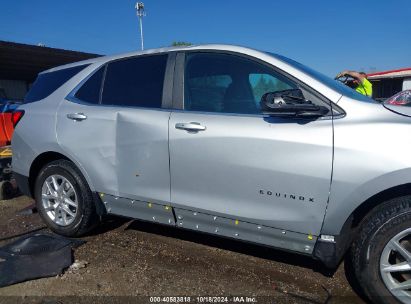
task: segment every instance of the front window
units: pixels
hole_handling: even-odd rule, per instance
[[[272,75],[264,73],[253,73],[249,75],[249,81],[251,85],[255,101],[258,105],[264,93],[271,92],[280,91],[284,90],[293,89],[291,85],[277,78]]]
[[[257,114],[261,113],[260,99],[265,93],[288,89],[298,88],[296,84],[265,65],[243,57],[228,54],[210,53],[192,53],[187,55],[185,74],[185,95],[184,106],[185,110],[211,112],[233,113],[244,114]]]
[[[311,68],[293,60],[284,56],[272,53],[266,53],[273,57],[288,64],[289,65],[297,69],[318,81],[329,87],[335,91],[341,94],[351,98],[363,101],[375,103],[373,99],[359,93],[338,81],[319,72]]]

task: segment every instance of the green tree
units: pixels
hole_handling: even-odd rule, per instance
[[[189,42],[179,41],[175,41],[173,42],[172,42],[171,46],[190,46],[193,44]]]

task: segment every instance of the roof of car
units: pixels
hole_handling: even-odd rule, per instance
[[[258,52],[260,51],[246,47],[234,45],[220,44],[205,44],[203,45],[179,46],[165,47],[163,48],[149,49],[142,51],[136,51],[124,53],[113,55],[109,55],[90,59],[60,66],[52,68],[42,72],[42,73],[46,73],[76,66],[87,64],[101,63],[123,58],[137,56],[141,55],[162,53],[169,52],[177,51],[194,50],[220,50],[236,52],[249,54],[254,52]]]
[[[247,55],[251,57],[256,58],[273,65],[279,69],[296,77],[303,81],[307,81],[312,85],[316,85],[316,89],[322,94],[331,100],[339,100],[342,94],[341,90],[333,86],[330,87],[329,82],[323,80],[322,76],[318,77],[319,73],[317,76],[306,69],[302,69],[300,64],[292,64],[293,60],[288,60],[284,57],[258,50],[246,47],[236,45],[218,44],[202,44],[204,45],[183,46],[163,47],[165,48],[150,49],[142,51],[137,51],[114,55],[105,56],[56,67],[43,72],[44,73],[55,71],[76,66],[88,64],[93,65],[89,67],[91,69],[113,60],[136,56],[150,54],[158,54],[170,52],[194,50],[199,51],[223,51]],[[90,72],[87,67],[84,72],[86,74]]]

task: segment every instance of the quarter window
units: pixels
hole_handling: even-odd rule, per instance
[[[50,95],[75,75],[88,66],[89,65],[81,65],[59,70],[52,72],[48,72],[39,74],[37,78],[32,87],[26,96],[24,102],[27,103],[35,102],[44,99]]]
[[[161,108],[163,86],[167,59],[167,55],[150,56],[138,57],[116,61],[108,64],[105,79],[102,97],[102,104],[112,105],[131,106],[154,108]]]
[[[186,57],[184,107],[185,110],[198,111],[231,113],[248,114],[257,114],[261,113],[260,101],[262,96],[266,93],[288,89],[297,88],[296,84],[264,65],[254,61],[235,55],[211,53],[191,53]]]

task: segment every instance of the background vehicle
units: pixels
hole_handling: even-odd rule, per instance
[[[10,145],[12,136],[14,129],[12,121],[12,115],[13,111],[17,109],[22,102],[18,100],[12,100],[8,98],[4,90],[5,89],[0,88],[0,147],[7,146],[5,145]]]
[[[14,128],[12,118],[12,114],[18,107],[21,103],[19,102],[12,101],[6,100],[8,101],[0,101],[0,147],[3,147],[11,144],[11,139],[13,134]]]
[[[236,46],[207,45],[187,48],[168,48],[94,59],[60,67],[41,73],[26,98],[26,103],[17,110],[21,114],[13,138],[13,168],[21,191],[36,198],[38,210],[51,229],[61,234],[72,236],[82,235],[91,229],[105,212],[257,243],[313,256],[329,267],[336,267],[348,251],[351,256],[356,275],[367,295],[375,302],[410,301],[411,271],[411,199],[410,118],[392,111],[340,83],[285,57]]]
[[[14,130],[13,121],[13,113],[18,107],[21,101],[12,100],[8,99],[6,95],[4,90],[0,87],[0,200],[7,199],[11,197],[16,191],[16,186],[13,180],[12,175],[11,166],[12,154],[10,146],[11,142],[12,135]]]
[[[385,101],[386,104],[397,105],[411,106],[411,90],[407,90],[400,92],[389,98]]]

